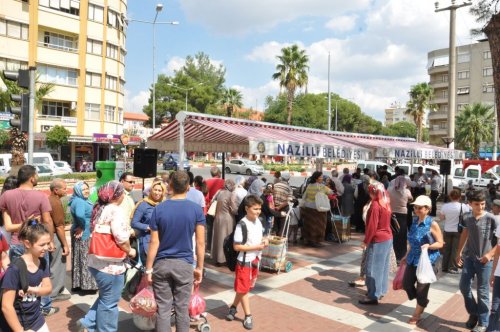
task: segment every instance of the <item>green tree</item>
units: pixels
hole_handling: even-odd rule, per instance
[[[472,30],[477,35],[483,33],[487,36],[490,48],[492,61],[494,87],[495,89],[495,104],[500,106],[500,0],[483,0],[475,2],[471,9],[471,13],[475,16],[478,23],[482,25],[479,29]],[[500,107],[496,108],[498,125],[500,126]]]
[[[383,135],[402,137],[406,137],[415,138],[417,130],[416,129],[416,124],[405,121],[402,121],[395,123],[388,126],[383,129]]]
[[[481,142],[490,142],[493,140],[494,120],[494,111],[492,106],[475,102],[474,104],[465,106],[463,110],[458,115],[456,121],[456,136],[457,144],[464,148],[471,150],[476,157],[479,157],[479,151]]]
[[[5,148],[7,144],[10,139],[10,135],[8,130],[5,130],[1,129],[0,132],[0,147]]]
[[[308,63],[309,59],[305,52],[305,50],[299,49],[298,45],[294,44],[293,46],[282,48],[281,55],[276,56],[279,62],[276,66],[276,71],[272,76],[273,80],[278,80],[281,88],[285,88],[287,92],[287,123],[289,126],[292,122],[292,112],[296,89],[306,86],[308,82]]]
[[[226,112],[227,117],[232,117],[233,111],[234,113],[234,108],[237,107],[241,108],[243,106],[242,101],[243,97],[240,91],[237,90],[233,88],[228,88],[223,91],[221,102],[221,103]]]
[[[407,109],[406,113],[411,115],[414,119],[415,125],[416,123],[417,133],[416,138],[418,142],[422,142],[422,138],[423,120],[426,110],[428,109],[431,111],[435,110],[435,105],[431,104],[431,100],[434,96],[434,92],[432,87],[428,83],[424,82],[423,83],[419,83],[411,87],[409,94],[410,95],[410,99],[407,104]]]
[[[57,149],[61,147],[62,145],[66,145],[71,134],[71,132],[63,126],[57,125],[50,130],[46,133],[46,143],[49,148],[53,149]]]
[[[168,76],[161,74],[157,77],[156,88],[155,95],[156,93],[156,123],[160,123],[164,119],[174,120],[177,113],[186,109],[186,96],[187,98],[187,111],[213,114],[219,107],[218,101],[221,100],[224,88],[225,76],[226,71],[223,65],[214,65],[207,54],[201,52],[193,56],[187,56],[184,66],[175,72],[173,76]],[[150,117],[149,124],[152,124],[152,87],[148,104],[144,106],[143,111]]]

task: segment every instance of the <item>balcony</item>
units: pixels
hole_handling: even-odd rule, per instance
[[[439,136],[443,137],[447,135],[447,128],[444,128],[439,125],[433,125],[429,127],[429,136]]]
[[[447,119],[448,117],[448,112],[446,111],[439,111],[435,112],[430,112],[428,116],[429,121],[434,120],[438,120]]]
[[[448,97],[435,97],[435,98],[431,100],[431,104],[447,104],[448,102]]]
[[[78,68],[78,55],[77,50],[73,51],[68,51],[58,48],[47,46],[43,42],[39,42],[39,46],[43,46],[38,48],[38,59],[41,63],[57,65],[58,66],[68,68]]]
[[[51,126],[60,125],[66,127],[76,127],[77,125],[77,119],[76,117],[66,116],[60,116],[50,115],[38,114],[37,116],[37,120],[40,121],[41,126]]]
[[[428,69],[428,74],[431,75],[439,73],[447,73],[448,71],[448,66],[446,65],[442,65],[444,66],[438,66],[432,67]]]
[[[449,81],[436,80],[434,81],[430,81],[429,84],[435,89],[444,88],[448,88],[449,83],[447,82]]]

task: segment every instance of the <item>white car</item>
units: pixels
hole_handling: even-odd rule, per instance
[[[69,174],[73,173],[73,171],[70,165],[65,161],[55,161],[53,162],[57,165],[56,170],[63,172],[66,172],[62,174]]]
[[[253,161],[246,159],[234,159],[226,163],[225,172],[229,174],[232,173],[237,173],[249,175],[260,175],[264,173],[264,169],[261,165],[257,165],[255,161]]]
[[[49,164],[35,164],[33,165],[37,168],[37,172],[39,176],[57,176],[67,174],[66,172],[58,170],[53,169]]]

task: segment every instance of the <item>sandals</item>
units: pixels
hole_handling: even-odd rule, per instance
[[[419,317],[412,316],[408,321],[408,324],[412,325],[416,325],[420,322],[421,318]]]
[[[351,287],[363,287],[365,286],[365,282],[364,281],[354,280],[353,281],[349,281],[348,284]]]

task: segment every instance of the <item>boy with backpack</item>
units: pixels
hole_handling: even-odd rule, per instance
[[[257,195],[247,195],[243,201],[247,215],[237,225],[234,234],[234,250],[239,252],[235,269],[235,276],[234,289],[236,293],[235,297],[227,315],[225,320],[233,321],[237,312],[237,306],[241,302],[245,316],[243,324],[245,329],[250,330],[253,328],[253,319],[251,314],[249,297],[248,293],[255,285],[259,269],[259,264],[261,252],[268,244],[268,240],[262,238],[263,230],[262,225],[259,219],[263,202]],[[242,231],[244,226],[246,232]],[[241,223],[244,223],[243,228]]]

